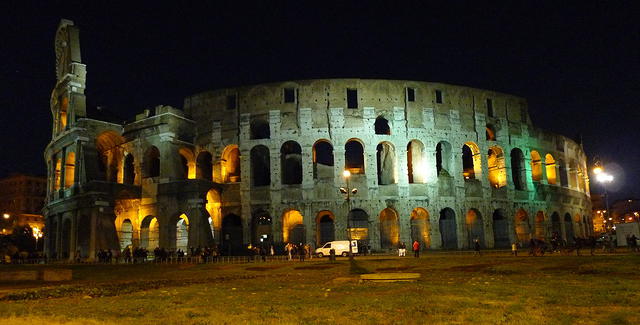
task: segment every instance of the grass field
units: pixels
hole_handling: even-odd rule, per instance
[[[357,283],[357,275],[351,274],[348,260],[339,260],[335,263],[317,259],[304,262],[278,262],[226,265],[129,265],[115,266],[93,265],[65,266],[73,268],[74,280],[64,284],[0,283],[0,324],[28,323],[53,324],[159,324],[434,324],[636,324],[640,322],[640,255],[583,257],[561,256],[532,257],[433,255],[420,258],[377,257],[357,258],[358,266],[370,272],[421,272],[421,280],[413,283]],[[0,266],[0,271],[40,267]]]

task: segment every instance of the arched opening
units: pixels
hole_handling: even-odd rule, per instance
[[[205,208],[209,215],[209,222],[212,234],[212,238],[217,242],[221,228],[221,224],[222,220],[221,215],[221,200],[219,192],[214,189],[210,189],[206,195],[206,203]]]
[[[522,246],[528,246],[530,238],[530,233],[529,218],[527,212],[523,209],[517,209],[514,219],[515,223],[515,230],[518,240]]]
[[[243,246],[243,233],[241,217],[237,215],[233,214],[228,214],[223,218],[222,223],[222,248],[221,253],[225,254],[229,256],[236,255],[241,255],[244,253]]]
[[[375,131],[375,134],[385,135],[389,135],[391,134],[388,120],[381,116],[380,116],[376,118],[374,127]]]
[[[494,235],[494,248],[505,248],[510,247],[510,242],[508,230],[508,222],[505,215],[504,211],[501,209],[496,209],[493,214],[492,219],[493,223],[492,227]]]
[[[345,145],[345,169],[349,170],[353,174],[364,174],[365,170],[364,159],[364,148],[361,142],[355,139],[350,139]]]
[[[240,152],[237,145],[229,145],[224,149],[222,156],[222,162],[221,171],[223,182],[226,183],[233,182],[231,183],[240,182],[241,178],[240,156]]]
[[[96,139],[95,143],[98,154],[98,164],[99,170],[104,178],[102,179],[109,182],[118,182],[118,177],[119,167],[121,167],[123,151],[121,146],[124,142],[124,138],[113,131],[107,131],[100,134]]]
[[[586,192],[586,180],[585,180],[587,176],[582,167],[578,166],[577,169],[577,173],[578,189],[583,192]]]
[[[77,240],[76,250],[80,252],[80,258],[87,258],[89,255],[91,227],[91,222],[89,217],[85,215],[81,215],[78,217]]]
[[[126,184],[134,184],[135,180],[134,156],[130,153],[126,155],[124,163],[123,172],[123,183]]]
[[[395,151],[393,146],[388,142],[383,142],[377,145],[377,158],[378,180],[378,185],[387,185],[396,183],[395,158]]]
[[[180,169],[179,178],[184,179],[188,179],[189,177],[189,163],[187,158],[182,154],[180,154]]]
[[[506,182],[507,178],[504,157],[504,153],[502,149],[498,146],[492,146],[488,151],[488,157],[487,161],[488,167],[488,178],[490,183],[492,187],[497,188],[506,186]]]
[[[251,166],[251,174],[252,182],[253,186],[267,186],[271,184],[270,161],[270,155],[269,150],[265,145],[259,145],[252,148],[250,152]]]
[[[140,227],[140,246],[145,248],[149,251],[153,251],[157,247],[159,247],[159,226],[157,218],[150,216],[146,216],[142,221]]]
[[[61,188],[61,184],[62,162],[61,158],[57,158],[55,163],[54,176],[54,190],[57,191]]]
[[[60,253],[61,258],[65,259],[69,258],[70,254],[71,234],[72,229],[71,228],[71,220],[67,218],[63,221],[62,233],[61,236],[61,242]]]
[[[317,247],[321,247],[323,245],[327,242],[335,240],[335,216],[331,211],[325,210],[318,213],[316,219],[316,226],[317,232],[316,236],[317,240]]]
[[[567,187],[569,186],[568,179],[567,169],[563,161],[562,160],[558,160],[559,169],[560,179],[560,185],[563,187]]]
[[[423,143],[417,140],[413,140],[408,143],[407,148],[407,161],[408,179],[409,183],[425,183],[424,170],[424,165],[423,154],[424,148]]]
[[[281,150],[281,166],[282,184],[289,185],[302,183],[302,164],[301,147],[297,142],[293,141],[287,141],[282,145]]]
[[[132,244],[133,234],[133,226],[130,219],[125,219],[122,223],[120,227],[119,236],[118,235],[120,242],[120,249],[121,251]]]
[[[535,237],[538,239],[543,240],[546,238],[545,223],[545,216],[543,211],[539,211],[536,213],[535,220]]]
[[[511,163],[512,179],[514,186],[516,190],[525,190],[526,186],[525,175],[524,160],[524,156],[522,152],[519,148],[515,148],[511,150]]]
[[[255,119],[251,121],[250,128],[250,138],[253,139],[269,139],[270,137],[270,126],[268,122],[266,120],[262,119]]]
[[[369,216],[364,210],[360,209],[354,209],[349,212],[347,222],[347,230],[350,234],[352,240],[356,240],[364,244],[369,244]]]
[[[331,144],[326,140],[318,140],[313,146],[313,164],[314,179],[334,179],[334,163],[333,148]]]
[[[255,246],[260,246],[266,248],[270,246],[273,240],[272,235],[272,219],[268,212],[261,209],[254,212],[252,216],[251,231],[252,239],[251,243]]]
[[[283,238],[284,242],[297,244],[302,243],[306,243],[305,228],[302,215],[299,211],[295,210],[288,210],[283,214],[282,218],[283,234]]]
[[[469,247],[474,247],[475,240],[478,240],[481,246],[481,247],[485,247],[484,230],[483,221],[481,213],[476,209],[471,209],[467,211],[465,220],[466,222],[467,234],[468,232]]]
[[[487,124],[486,127],[486,140],[489,141],[495,141],[496,139],[496,134],[495,129],[491,124]]]
[[[430,229],[429,214],[427,210],[423,208],[419,207],[414,209],[411,213],[410,221],[411,231],[411,237],[412,241],[419,241],[422,247],[427,248],[431,246]]]
[[[462,150],[462,156],[463,176],[465,180],[471,179],[475,179],[480,177],[482,171],[480,150],[476,144],[472,142],[468,142],[463,145]]]
[[[195,179],[196,175],[195,160],[195,156],[192,150],[185,147],[179,148],[179,154],[181,158],[181,178],[186,179]]]
[[[457,237],[457,233],[456,218],[454,210],[450,208],[443,208],[440,212],[439,224],[441,237],[442,247],[444,249],[458,249]]]
[[[380,228],[380,244],[382,249],[389,249],[397,247],[399,240],[399,231],[398,216],[395,210],[390,208],[386,208],[381,211],[379,216]]]
[[[575,235],[574,230],[572,218],[570,214],[566,213],[564,217],[565,241],[566,239],[567,243],[572,243],[574,240]]]
[[[545,157],[545,166],[547,179],[547,183],[550,184],[555,185],[557,181],[556,180],[556,164],[554,159],[552,155],[548,153]]]
[[[144,170],[143,176],[148,178],[149,177],[160,177],[160,153],[157,147],[152,146],[147,149],[145,153],[143,162]]]
[[[47,238],[49,245],[49,254],[50,254],[52,258],[57,258],[57,255],[59,251],[59,247],[57,247],[57,239],[60,234],[58,234],[57,229],[58,224],[57,220],[57,216],[53,216],[54,219],[51,219],[48,226],[53,230],[49,232]]]
[[[450,176],[451,168],[451,159],[452,157],[451,146],[448,142],[442,141],[436,145],[436,167],[438,176]]]
[[[210,181],[213,179],[212,156],[208,151],[201,151],[198,155],[196,161],[196,178],[200,179],[204,179]]]
[[[562,233],[562,229],[560,217],[558,213],[557,212],[553,212],[551,216],[551,227],[552,237],[557,237],[561,238],[563,234]]]
[[[61,132],[67,129],[68,115],[68,110],[69,100],[67,96],[62,96],[62,95],[58,97],[59,104],[58,127],[58,132]]]
[[[542,162],[540,154],[537,151],[533,150],[535,151],[531,151],[531,161],[532,179],[535,183],[541,181],[542,177]]]
[[[65,161],[65,188],[69,188],[74,184],[75,178],[75,153],[73,152],[68,152]]]
[[[181,214],[178,218],[176,222],[175,244],[176,250],[181,250],[186,253],[188,250],[189,228],[189,223],[188,218],[185,214]]]

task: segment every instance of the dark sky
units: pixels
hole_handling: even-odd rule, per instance
[[[87,96],[89,105],[100,105],[124,118],[130,118],[145,108],[167,103],[181,108],[184,96],[209,89],[282,80],[345,77],[407,79],[444,82],[512,93],[528,99],[534,125],[582,140],[589,157],[599,156],[617,178],[611,189],[616,197],[640,196],[639,98],[640,46],[639,7],[633,2],[574,3],[562,6],[552,2],[533,1],[528,5],[513,1],[474,8],[464,1],[450,7],[418,6],[410,1],[371,5],[367,2],[285,2],[263,1],[241,6],[215,1],[203,6],[182,5],[175,7],[159,7],[155,1],[97,7],[94,1],[84,1],[71,7],[67,2],[42,4],[6,1],[0,4],[3,26],[0,30],[0,104],[2,111],[0,177],[13,172],[46,174],[42,154],[51,134],[50,94],[55,82],[54,35],[60,18],[71,19],[79,26],[83,60],[88,69]],[[600,193],[601,189],[592,180],[592,193]]]

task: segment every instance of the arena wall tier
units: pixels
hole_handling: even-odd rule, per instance
[[[218,246],[222,254],[243,254],[248,245],[273,245],[277,249],[288,242],[321,245],[328,241],[352,238],[378,251],[392,250],[401,242],[419,241],[428,249],[466,249],[477,238],[485,248],[507,247],[514,241],[526,245],[532,237],[547,240],[555,232],[567,241],[592,234],[592,226],[586,158],[581,145],[566,137],[533,127],[525,99],[513,95],[441,83],[398,80],[332,79],[290,81],[208,91],[185,98],[183,110],[165,106],[145,110],[132,121],[117,124],[88,116],[85,101],[86,66],[81,63],[77,29],[70,20],[61,22],[56,38],[58,80],[52,95],[53,134],[44,154],[48,167],[48,201],[45,208],[47,253],[54,258],[70,258],[74,255],[92,259],[100,248],[120,251],[126,246],[175,249]]]

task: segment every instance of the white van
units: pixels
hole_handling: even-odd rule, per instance
[[[315,253],[318,257],[329,256],[331,251],[329,250],[334,249],[336,255],[348,256],[349,252],[349,240],[344,240],[342,241],[332,241],[325,243],[322,247],[315,249]],[[357,241],[352,240],[352,253],[357,255],[358,251]]]

